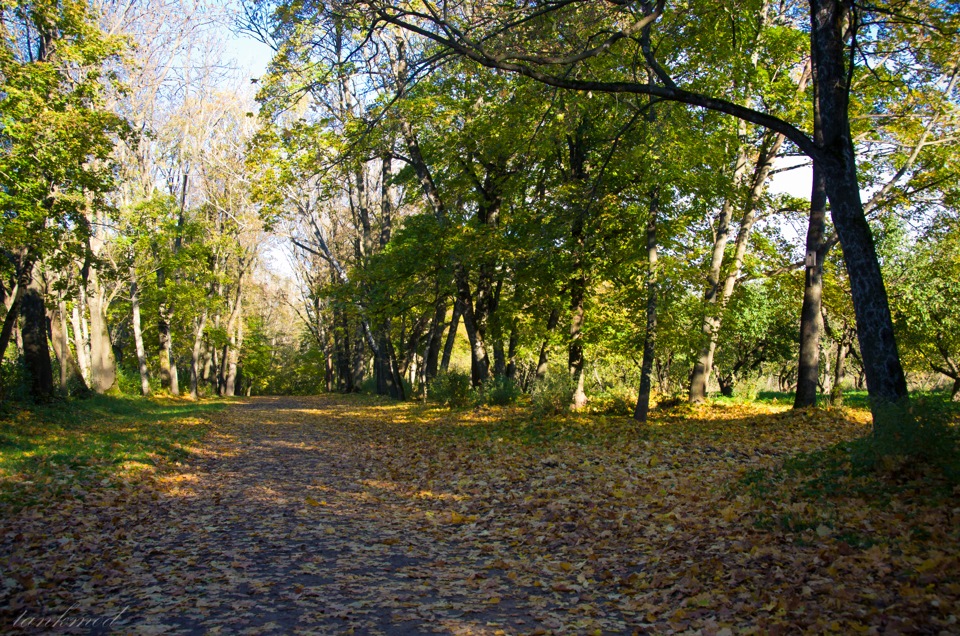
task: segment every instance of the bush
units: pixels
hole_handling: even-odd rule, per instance
[[[522,393],[520,388],[514,380],[505,376],[498,376],[490,379],[481,386],[478,397],[478,403],[489,405],[504,406],[516,403]]]
[[[638,398],[636,392],[628,389],[615,388],[605,391],[598,395],[591,398],[591,412],[613,415],[632,416],[635,410]]]
[[[476,396],[473,390],[470,374],[461,371],[453,370],[439,373],[431,382],[428,391],[428,399],[452,408],[464,408],[474,403]]]
[[[558,415],[568,411],[572,403],[576,385],[570,374],[562,373],[549,374],[543,379],[536,382],[533,386],[531,393],[531,401],[534,412],[538,415]]]

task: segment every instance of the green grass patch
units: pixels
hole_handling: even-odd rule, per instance
[[[40,406],[4,405],[0,411],[0,501],[18,508],[82,492],[88,484],[116,476],[125,471],[152,467],[184,459],[207,430],[205,416],[222,409],[225,403],[215,401],[189,402],[184,400],[97,396],[88,399],[64,401]]]

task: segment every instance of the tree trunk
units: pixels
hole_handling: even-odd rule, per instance
[[[159,304],[158,318],[159,352],[161,387],[174,396],[179,396],[178,373],[172,349],[172,335],[170,329],[170,314],[168,306],[164,301]]]
[[[571,286],[571,311],[570,340],[568,352],[568,370],[576,383],[576,387],[573,399],[573,408],[578,409],[586,406],[586,398],[584,390],[584,362],[582,336],[582,330],[584,318],[584,302],[586,283],[585,277],[581,275],[573,280]]]
[[[448,371],[458,329],[461,315],[461,305],[458,299],[455,302],[451,319],[443,351],[443,354],[440,365],[440,371],[444,372]]]
[[[203,343],[208,315],[206,307],[202,313],[196,327],[195,336],[191,359],[190,390],[190,396],[194,399],[199,398],[199,386],[202,372],[201,365],[201,357],[203,353]]]
[[[134,266],[130,265],[129,269],[130,291],[130,296],[132,311],[132,321],[136,353],[138,362],[138,368],[141,381],[141,391],[143,396],[149,396],[151,392],[144,344],[141,325],[141,316],[136,271]]]
[[[516,372],[517,368],[516,359],[517,350],[519,345],[519,341],[518,330],[515,321],[511,328],[508,344],[508,353],[507,351],[508,362],[505,373],[506,377],[512,380],[516,379]]]
[[[85,336],[84,322],[81,315],[80,306],[86,304],[80,300],[76,300],[73,304],[71,312],[71,322],[73,333],[74,346],[81,372],[85,378],[89,378],[89,360],[87,340]]]
[[[0,362],[4,357],[11,337],[18,324],[21,312],[22,300],[32,280],[34,265],[33,257],[26,255],[21,261],[17,282],[12,301],[5,317],[2,329],[0,333]]]
[[[797,386],[793,408],[798,409],[815,406],[817,401],[822,313],[822,283],[823,265],[829,248],[823,243],[827,209],[826,181],[823,169],[815,163],[813,169],[812,187],[806,245],[804,293],[801,310],[800,333],[800,347],[798,359]],[[815,140],[819,143],[822,139],[822,126],[818,99],[819,85],[814,81],[814,102]]]
[[[50,339],[60,366],[60,386],[63,393],[68,394],[73,393],[82,395],[88,392],[88,388],[70,347],[66,316],[66,304],[62,299],[58,301],[57,312],[49,311],[48,316],[50,328]]]
[[[707,275],[707,283],[703,299],[704,314],[701,344],[698,359],[691,373],[689,401],[693,403],[701,402],[706,399],[707,388],[717,341],[715,335],[720,326],[719,312],[720,278],[724,254],[729,238],[733,207],[733,195],[731,192],[725,199],[718,216],[710,265]],[[748,160],[746,146],[742,144],[737,158],[732,179],[732,188],[738,188],[746,170]]]
[[[239,355],[243,340],[242,297],[242,289],[238,284],[237,296],[227,325],[230,332],[228,350],[224,355],[224,395],[231,397],[236,395],[236,383]]]
[[[548,367],[548,355],[550,335],[557,326],[559,322],[559,310],[555,307],[550,313],[547,324],[547,334],[542,343],[540,349],[536,373],[536,377],[539,381],[545,378]]]
[[[431,324],[427,340],[424,354],[423,383],[425,387],[436,376],[440,357],[440,350],[443,343],[443,329],[447,308],[447,303],[446,299],[440,299],[435,306],[435,312]]]
[[[649,215],[646,236],[646,243],[648,256],[646,285],[647,289],[646,325],[644,341],[640,383],[637,403],[634,413],[634,419],[639,422],[646,422],[648,418],[652,385],[651,379],[655,354],[657,319],[658,271],[657,224],[659,212],[659,191],[655,188],[650,191]]]
[[[489,378],[489,361],[484,340],[484,335],[477,322],[468,280],[462,267],[458,266],[458,271],[456,275],[459,299],[462,309],[461,313],[471,348],[471,377],[473,386],[478,386]]]
[[[843,400],[843,391],[842,384],[845,378],[845,362],[850,350],[850,341],[844,336],[838,343],[838,347],[834,371],[834,376],[832,389],[830,394],[831,402],[834,406],[839,406]]]
[[[854,147],[850,129],[847,54],[845,43],[845,31],[851,18],[846,2],[839,0],[811,0],[811,45],[814,78],[820,112],[821,151],[816,160],[823,171],[832,217],[841,245],[850,282],[862,362],[871,401],[875,434],[890,432],[900,425],[902,418],[889,405],[899,405],[908,398],[907,386],[898,351],[886,292],[870,228],[860,199]]]
[[[100,283],[97,268],[90,266],[88,272],[87,283],[89,291],[87,298],[90,318],[90,384],[92,389],[98,393],[105,393],[115,388],[117,383],[116,363],[107,324],[106,314],[108,307],[106,296],[106,291]]]
[[[23,355],[24,364],[30,380],[30,395],[37,402],[47,402],[53,397],[54,383],[47,337],[47,321],[42,287],[35,270],[28,287],[22,296],[20,310],[22,321]]]

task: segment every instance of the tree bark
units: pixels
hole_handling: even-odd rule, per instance
[[[117,384],[116,364],[111,340],[108,329],[106,314],[108,307],[106,296],[106,291],[101,284],[96,266],[90,266],[88,270],[87,283],[89,291],[87,297],[90,319],[90,384],[92,389],[98,393],[105,393],[115,388]]]
[[[30,394],[35,402],[48,402],[53,397],[54,381],[47,337],[47,321],[42,286],[35,270],[28,286],[21,299],[20,310],[22,321],[23,354],[24,364],[30,380]]]
[[[435,310],[428,336],[424,354],[423,382],[425,386],[436,376],[439,364],[440,356],[440,350],[443,343],[443,329],[447,308],[447,299],[439,299],[436,305]]]
[[[639,422],[646,422],[648,418],[652,385],[651,381],[655,354],[657,320],[658,274],[657,222],[659,214],[659,192],[655,187],[650,193],[649,215],[646,234],[646,243],[648,260],[646,285],[647,289],[646,326],[641,367],[641,377],[637,402],[634,413],[634,419]]]
[[[806,244],[806,260],[804,293],[801,310],[800,335],[800,347],[798,359],[798,372],[794,408],[798,409],[816,406],[819,374],[823,264],[826,254],[823,244],[825,225],[827,198],[822,170],[815,165],[814,170]]]

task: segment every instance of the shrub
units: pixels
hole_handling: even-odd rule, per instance
[[[461,371],[454,370],[440,373],[431,381],[428,391],[428,399],[452,408],[462,408],[471,405],[476,397],[472,387],[471,378],[469,374]]]
[[[628,389],[618,388],[613,388],[591,398],[591,412],[614,415],[632,416],[635,410],[638,398],[636,392]]]
[[[531,393],[531,401],[534,412],[538,415],[558,415],[568,411],[572,403],[576,385],[570,374],[562,373],[549,374],[543,379],[536,382],[533,386]]]
[[[490,379],[482,385],[478,396],[478,400],[481,404],[503,406],[516,403],[521,394],[521,390],[514,380],[505,376],[497,376]]]

